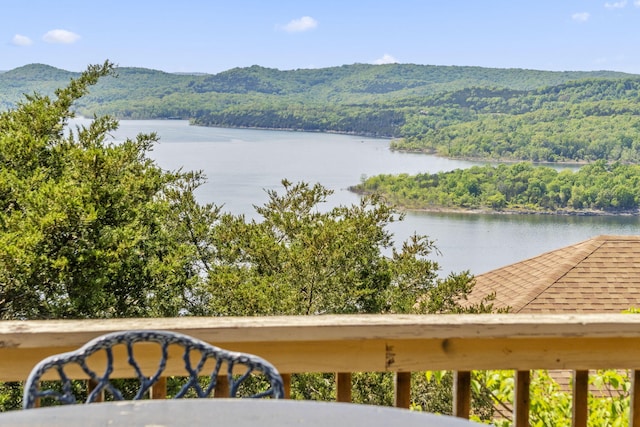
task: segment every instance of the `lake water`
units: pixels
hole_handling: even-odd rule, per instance
[[[369,176],[384,173],[402,173],[435,172],[467,167],[477,163],[440,158],[433,156],[389,151],[389,140],[330,134],[214,128],[189,126],[186,121],[120,121],[120,129],[113,134],[115,141],[133,137],[141,132],[156,132],[161,139],[151,155],[165,169],[204,170],[208,183],[197,191],[200,202],[212,202],[223,206],[224,211],[255,217],[254,205],[262,205],[267,199],[265,189],[281,189],[280,180],[318,182],[336,192],[327,202],[327,207],[358,202],[358,196],[348,191],[348,186],[358,183],[363,175]],[[414,232],[427,235],[434,240],[441,254],[434,257],[442,267],[441,275],[466,270],[478,274],[603,234],[639,234],[640,219],[636,217],[581,217],[530,215],[494,215],[435,213],[408,213],[404,221],[391,226],[398,244]],[[87,122],[78,118],[79,123]]]

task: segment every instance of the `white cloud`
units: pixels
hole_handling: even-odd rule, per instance
[[[33,42],[29,37],[23,35],[17,34],[12,38],[12,44],[16,46],[28,46],[34,43]]]
[[[579,13],[574,13],[571,17],[574,21],[581,22],[586,22],[590,18],[590,14],[587,12],[581,12]]]
[[[621,0],[623,1],[611,2],[613,3],[607,2],[604,5],[605,8],[610,9],[618,9],[623,8],[626,6],[627,2],[627,0]]]
[[[384,54],[381,58],[374,60],[374,64],[378,65],[385,64],[397,63],[398,61],[393,56],[388,54]]]
[[[282,28],[284,31],[293,33],[294,32],[302,32],[312,30],[318,27],[318,22],[313,18],[308,16],[304,16],[298,19],[294,19],[284,26]]]
[[[633,3],[635,7],[640,7],[640,0],[634,0],[634,3]]]
[[[49,43],[66,44],[71,44],[75,42],[80,39],[79,35],[70,31],[65,30],[61,29],[54,29],[44,34],[42,38],[45,42]]]

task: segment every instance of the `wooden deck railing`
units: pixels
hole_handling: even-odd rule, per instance
[[[510,369],[516,371],[516,391],[513,417],[515,426],[528,426],[529,410],[529,372],[536,369],[574,370],[574,407],[573,426],[585,426],[587,417],[587,373],[589,369],[631,369],[633,374],[630,426],[640,427],[640,316],[623,314],[619,315],[453,315],[414,316],[404,315],[313,316],[224,318],[179,318],[94,320],[8,321],[0,322],[0,381],[22,381],[38,361],[49,355],[75,349],[96,336],[113,331],[133,329],[164,329],[185,333],[224,348],[257,354],[272,362],[288,380],[293,373],[314,372],[337,372],[337,395],[339,401],[351,401],[351,372],[394,372],[396,376],[395,406],[408,407],[410,399],[410,372],[430,370],[451,370],[456,372],[454,383],[454,415],[468,418],[470,405],[470,370]],[[169,365],[167,375],[179,374]]]

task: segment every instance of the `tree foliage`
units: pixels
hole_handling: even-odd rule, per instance
[[[117,122],[108,117],[96,118],[89,127],[64,132],[67,121],[73,114],[70,107],[100,78],[113,72],[112,64],[108,63],[90,68],[66,88],[57,91],[54,99],[38,95],[29,96],[17,109],[0,114],[0,318],[65,318],[175,315],[188,308],[188,297],[195,282],[191,252],[184,236],[177,235],[172,224],[176,221],[183,192],[178,189],[186,185],[197,186],[201,179],[197,174],[170,173],[161,170],[146,156],[156,139],[156,135],[142,135],[118,145],[106,142],[106,135],[117,127]]]
[[[157,108],[156,113],[185,107],[192,111],[208,109],[220,100],[231,100],[238,104],[241,99],[263,100],[270,103],[276,100],[302,101],[327,105],[334,103],[355,105],[364,102],[374,102],[386,99],[401,100],[460,90],[471,87],[494,88],[498,87],[521,91],[559,85],[570,81],[599,78],[615,79],[628,78],[633,75],[608,71],[582,72],[562,72],[474,67],[397,64],[372,65],[368,64],[354,64],[336,67],[289,70],[280,70],[256,66],[230,69],[217,74],[189,73],[172,73],[136,67],[119,67],[118,72],[121,78],[106,77],[97,84],[91,94],[79,101],[80,105],[93,108],[103,104],[112,113],[130,103],[134,104],[128,111],[144,115],[144,104]],[[25,93],[36,92],[52,96],[56,88],[63,86],[72,78],[78,78],[80,74],[41,64],[31,64],[0,73],[0,91],[4,94],[0,105],[12,109]]]
[[[432,174],[427,173],[410,176],[406,174],[373,176],[353,188],[354,192],[379,193],[387,200],[410,209],[435,209],[439,208],[478,209],[501,211],[569,213],[573,212],[636,213],[640,205],[640,166],[616,163],[612,165],[600,160],[574,171],[562,170],[526,163],[479,166]]]
[[[628,372],[611,370],[597,370],[590,373],[589,377],[588,412],[587,425],[591,427],[621,427],[629,424],[629,412],[631,383]],[[530,425],[538,427],[572,426],[572,393],[566,386],[561,385],[551,372],[543,370],[532,371],[530,390]],[[484,390],[492,397],[496,411],[494,419],[490,420],[491,424],[498,427],[509,427],[513,425],[510,412],[514,397],[514,371],[483,371],[474,373],[472,384],[473,390]],[[484,422],[489,421],[474,415],[474,421]]]
[[[449,157],[512,160],[527,160],[537,162],[566,162],[591,161],[599,159],[637,163],[640,159],[640,148],[635,141],[639,140],[640,130],[638,100],[640,96],[640,81],[636,78],[620,79],[586,79],[525,91],[500,88],[466,88],[459,91],[431,96],[424,101],[419,112],[412,111],[400,131],[403,138],[391,144],[395,149],[434,152]]]
[[[456,310],[458,300],[470,291],[473,281],[467,273],[452,274],[444,279],[436,277],[440,266],[429,258],[435,248],[427,237],[415,235],[398,248],[394,248],[391,234],[386,229],[388,224],[403,218],[376,196],[363,197],[359,205],[337,207],[324,212],[319,207],[332,192],[318,184],[311,186],[305,183],[294,184],[284,180],[284,195],[270,190],[268,203],[255,209],[262,218],[246,222],[243,217],[224,214],[212,229],[210,238],[216,250],[206,262],[210,267],[207,293],[211,296],[210,310],[213,315],[244,315],[299,314],[449,312]],[[388,251],[392,252],[389,257],[381,254]],[[441,297],[445,293],[449,299]]]
[[[558,72],[512,69],[402,64],[369,65],[354,64],[340,67],[281,71],[257,66],[237,68],[216,74],[176,74],[140,68],[118,68],[119,77],[107,76],[97,83],[92,93],[76,101],[75,108],[83,115],[109,114],[115,117],[135,119],[160,118],[183,118],[204,126],[242,127],[337,132],[399,138],[392,144],[395,149],[433,152],[452,157],[482,158],[555,162],[603,159],[637,163],[640,159],[637,142],[640,135],[638,117],[639,81],[637,76],[613,72]],[[0,109],[13,107],[22,94],[34,91],[52,94],[54,89],[78,74],[39,64],[33,64],[0,74]]]
[[[91,67],[53,97],[31,95],[15,109],[0,114],[0,317],[8,319],[199,315],[258,315],[283,314],[448,312],[458,310],[457,300],[468,293],[474,281],[466,272],[438,278],[439,265],[428,258],[435,248],[427,236],[415,236],[397,248],[386,226],[403,217],[376,196],[364,197],[359,205],[341,206],[323,212],[322,205],[332,193],[321,185],[283,181],[284,194],[270,190],[268,203],[255,209],[262,220],[245,221],[244,216],[224,213],[214,205],[200,205],[193,193],[205,179],[197,172],[171,172],[162,170],[147,156],[157,139],[153,133],[117,144],[109,141],[107,134],[118,126],[111,117],[96,117],[88,127],[66,130],[68,119],[73,116],[72,106],[101,78],[114,72],[113,65],[108,63]]]

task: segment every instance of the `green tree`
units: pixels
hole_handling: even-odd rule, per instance
[[[421,174],[410,176],[406,174],[374,176],[366,179],[351,189],[361,194],[380,193],[385,199],[407,208],[427,209],[444,207],[465,209],[478,208],[498,210],[507,209],[515,211],[536,212],[576,211],[583,210],[624,213],[637,212],[640,198],[639,188],[640,176],[640,166],[616,163],[609,166],[604,160],[599,160],[574,172],[567,170],[560,172],[552,168],[523,162],[510,165],[478,166],[433,174]]]
[[[628,425],[631,383],[628,372],[612,370],[597,370],[590,373],[589,378],[588,413],[587,425],[591,427],[615,427]],[[567,426],[571,425],[572,411],[572,402],[571,391],[560,385],[548,371],[544,370],[532,371],[532,378],[530,388],[530,425],[538,427],[546,427]],[[514,371],[479,371],[474,373],[472,387],[476,390],[484,390],[490,395],[497,409],[495,417],[490,424],[501,427],[509,427],[513,425],[510,410],[513,404],[514,394]],[[482,421],[480,417],[472,416],[475,421]]]
[[[160,169],[146,156],[157,138],[154,134],[142,135],[121,144],[106,143],[106,135],[117,127],[117,122],[109,117],[97,118],[88,126],[65,132],[65,126],[73,115],[72,106],[100,77],[114,73],[112,64],[94,65],[63,89],[57,90],[53,99],[46,96],[31,95],[15,109],[0,114],[0,319],[113,317],[134,316],[171,316],[190,310],[192,287],[196,284],[194,266],[194,246],[175,224],[184,216],[181,208],[189,199],[190,193],[203,179],[197,174],[169,173]]]
[[[375,195],[363,197],[359,205],[344,206],[322,211],[322,204],[332,192],[319,184],[293,183],[283,180],[284,194],[269,190],[269,199],[264,206],[256,207],[261,219],[248,222],[241,216],[224,214],[212,229],[209,238],[214,250],[210,251],[207,293],[210,297],[209,306],[212,315],[259,315],[286,314],[442,312],[455,310],[456,301],[470,291],[473,278],[466,273],[454,274],[445,279],[438,278],[439,265],[427,257],[436,249],[426,236],[413,236],[398,249],[393,247],[392,236],[386,227],[393,221],[401,220],[402,216]]]

